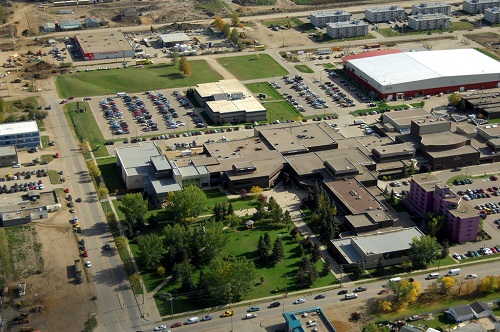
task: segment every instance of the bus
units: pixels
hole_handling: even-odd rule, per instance
[[[256,45],[255,47],[254,45],[254,50],[258,51],[262,51],[266,49],[266,46],[264,45]]]

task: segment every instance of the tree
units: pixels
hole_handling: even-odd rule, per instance
[[[384,313],[387,313],[392,311],[392,302],[390,301],[384,300],[386,301],[380,301],[379,304],[379,310]],[[376,329],[372,331],[378,331]]]
[[[396,302],[400,304],[407,303],[415,301],[418,296],[421,292],[420,283],[415,281],[411,283],[408,278],[404,278],[399,282],[389,282],[386,286],[389,290],[393,292],[396,298]]]
[[[171,63],[174,67],[179,61],[179,53],[177,52],[172,52],[172,59]]]
[[[455,278],[454,278],[450,276],[446,276],[441,279],[441,289],[444,294],[448,294],[455,285]]]
[[[383,256],[380,256],[378,260],[378,261],[376,269],[376,274],[379,276],[383,276],[385,273],[385,268]]]
[[[225,23],[220,16],[216,16],[214,19],[213,25],[218,29],[221,31],[222,31],[225,24]]]
[[[156,234],[152,233],[150,234],[142,235],[137,238],[139,252],[140,252],[139,256],[142,261],[147,269],[152,269],[158,267],[158,266],[166,251],[165,251],[162,238]]]
[[[247,197],[248,193],[246,189],[244,188],[242,188],[239,192],[240,198],[244,199],[245,198]]]
[[[230,29],[231,31],[230,25],[229,23],[225,23],[223,27],[222,31],[225,37],[228,38],[230,34]]]
[[[115,241],[117,248],[118,251],[120,251],[126,248],[128,242],[126,238],[127,237],[120,236],[118,237],[117,237]]]
[[[425,218],[426,230],[431,237],[435,237],[437,233],[440,229],[441,230],[444,225],[444,216],[433,213],[428,213]]]
[[[250,190],[250,193],[253,195],[257,196],[257,194],[259,194],[263,192],[263,189],[261,187],[257,186],[252,186]]]
[[[225,220],[228,225],[233,228],[237,227],[242,221],[241,217],[238,216],[234,214],[230,214],[226,216]]]
[[[365,263],[363,259],[362,261],[358,261],[356,266],[353,272],[353,278],[356,280],[360,278],[364,275],[365,271]]]
[[[231,25],[234,27],[238,27],[240,23],[240,21],[239,14],[237,12],[233,12],[231,20]]]
[[[320,260],[321,258],[321,253],[320,246],[317,244],[319,243],[314,243],[313,247],[311,249],[311,261],[314,263]]]
[[[412,262],[414,268],[426,268],[430,264],[436,259],[438,259],[441,253],[441,247],[437,242],[435,238],[428,236],[423,236],[419,239],[416,237],[412,239],[410,246],[409,252]]]
[[[144,217],[148,210],[148,204],[147,200],[143,200],[142,193],[136,193],[132,194],[127,194],[121,198],[121,204],[118,209],[125,214],[125,223],[129,230],[129,231],[133,231],[133,227],[134,229],[137,224],[143,225]]]
[[[187,65],[188,61],[186,56],[181,56],[179,62],[179,71],[183,73],[184,73],[186,65]]]
[[[229,39],[233,44],[237,44],[239,39],[239,34],[238,29],[234,28],[230,30]]]
[[[228,242],[229,236],[224,230],[224,226],[221,222],[207,221],[203,227],[203,231],[199,238],[200,245],[202,249],[200,254],[201,264],[206,265],[222,252],[226,246]]]
[[[98,196],[100,199],[104,199],[108,197],[109,192],[104,183],[102,181],[100,184],[99,182]]]
[[[442,250],[441,257],[442,259],[449,255],[449,243],[446,241],[444,241],[442,245]]]
[[[333,202],[330,201],[326,192],[318,186],[315,186],[314,190],[309,199],[310,205],[313,211],[311,217],[311,224],[321,236],[323,240],[330,240],[336,237],[339,231],[340,227],[338,220],[335,217],[337,213],[337,210]]]
[[[456,106],[462,99],[462,98],[461,94],[454,92],[448,96],[448,101],[450,105]]]
[[[265,264],[268,262],[270,254],[271,254],[271,248],[270,237],[268,232],[267,232],[263,235],[261,235],[258,242],[257,255],[258,258],[261,263]]]
[[[284,213],[283,217],[283,221],[287,227],[287,230],[289,230],[293,222],[290,214],[289,210],[286,210]]]
[[[283,216],[283,212],[282,209],[275,199],[274,197],[270,197],[267,205],[268,211],[268,215],[272,222],[278,224],[281,220]]]
[[[190,249],[190,233],[186,228],[179,224],[172,225],[168,225],[163,228],[163,240],[164,246],[166,253],[166,258],[170,266],[181,262],[182,262],[182,252]],[[195,252],[190,255],[196,257]]]
[[[192,72],[191,68],[191,64],[188,62],[186,62],[183,72],[184,76],[190,76],[191,72]]]
[[[177,191],[168,197],[168,207],[170,211],[175,222],[187,222],[195,219],[204,211],[207,199],[205,193],[199,188],[193,185],[189,185],[181,191]]]
[[[232,203],[233,202],[230,202],[227,209],[226,217],[232,215],[236,214],[234,213],[234,209]]]
[[[405,178],[408,177],[408,168],[406,164],[403,164],[402,176]]]
[[[285,256],[285,254],[283,244],[280,236],[278,236],[273,245],[273,247],[271,257],[274,264],[276,264],[282,261]]]
[[[390,187],[386,186],[383,192],[384,196],[387,197],[389,196],[390,192],[389,188]]]
[[[479,291],[483,293],[491,293],[495,292],[498,288],[498,280],[493,276],[485,276],[485,277],[481,279],[480,285],[479,287]]]
[[[139,288],[141,284],[141,279],[142,279],[137,273],[133,273],[129,278],[130,283],[133,288]]]
[[[253,218],[255,221],[259,221],[266,218],[267,217],[266,204],[263,202],[259,201],[258,200],[255,208],[256,210],[254,213]]]
[[[320,273],[320,277],[326,277],[330,272],[330,263],[326,259],[323,263],[321,272]]]
[[[158,276],[163,277],[165,275],[165,271],[166,272],[164,267],[163,266],[159,266],[156,271],[157,275],[160,275]]]
[[[297,274],[296,282],[298,288],[304,288],[312,286],[318,274],[315,266],[308,258],[304,256],[301,261],[299,266],[299,270]]]

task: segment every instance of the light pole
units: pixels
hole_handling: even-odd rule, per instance
[[[167,298],[167,300],[171,301],[170,302],[171,310],[171,318],[173,318],[173,298],[171,293],[167,293],[165,294]]]

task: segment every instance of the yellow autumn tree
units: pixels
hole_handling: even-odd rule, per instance
[[[257,186],[252,186],[250,190],[250,193],[254,195],[257,195],[263,192],[263,189],[261,187]]]
[[[443,293],[448,294],[455,285],[456,283],[455,278],[454,278],[450,276],[446,276],[441,279],[441,289]]]
[[[479,290],[483,293],[491,293],[495,292],[498,288],[498,280],[493,276],[485,276],[487,277],[482,278]]]
[[[215,27],[221,31],[222,31],[225,24],[224,20],[219,16],[216,16],[213,23]]]
[[[392,312],[392,303],[389,301],[380,301],[379,304],[379,308],[380,312],[389,313],[387,312]]]

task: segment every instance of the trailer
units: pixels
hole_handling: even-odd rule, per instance
[[[24,282],[22,283],[20,283],[19,288],[19,296],[21,297],[26,295],[26,283]]]

